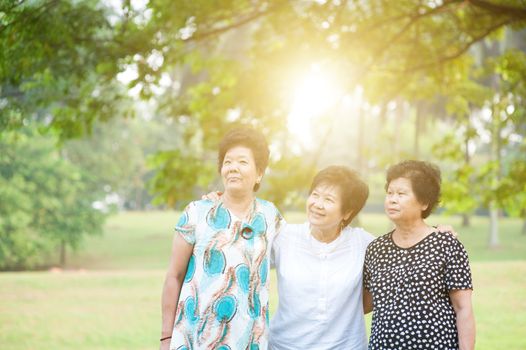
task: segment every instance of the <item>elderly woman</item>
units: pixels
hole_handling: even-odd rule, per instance
[[[173,239],[171,260],[165,281],[162,297],[162,318],[161,349],[262,349],[267,348],[268,300],[268,278],[270,246],[282,220],[281,215],[272,203],[256,198],[254,192],[258,189],[268,162],[269,150],[262,134],[250,128],[241,128],[229,132],[220,143],[218,165],[224,188],[224,194],[219,201],[202,200],[189,203],[175,228],[176,233]]]
[[[367,349],[367,343],[362,296],[362,270],[366,247],[375,238],[362,229],[347,226],[363,207],[368,197],[368,186],[351,170],[342,166],[331,166],[319,172],[313,180],[306,203],[308,222],[300,225],[287,225],[276,239],[273,246],[273,256],[278,279],[279,305],[276,313],[271,322],[270,348],[275,350],[304,349]]]
[[[385,212],[395,225],[394,230],[376,239],[369,245],[365,258],[364,269],[365,305],[373,304],[373,317],[369,349],[473,349],[475,341],[475,325],[471,301],[472,289],[471,273],[467,254],[461,243],[450,235],[441,232],[425,223],[424,219],[428,217],[438,202],[440,193],[440,170],[432,164],[420,161],[404,161],[388,169],[386,183]]]

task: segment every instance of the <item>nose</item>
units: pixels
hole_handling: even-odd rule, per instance
[[[232,172],[236,173],[240,171],[239,170],[237,164],[238,163],[233,162],[227,166],[229,167],[227,168],[229,173],[234,173]]]
[[[322,200],[318,198],[316,199],[314,199],[314,203],[312,204],[317,208],[321,208],[319,209],[323,208],[323,200]]]
[[[396,203],[397,201],[396,195],[392,194],[394,195],[387,195],[387,201],[390,203]]]

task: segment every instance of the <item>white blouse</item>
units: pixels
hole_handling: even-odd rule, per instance
[[[271,321],[269,347],[274,350],[311,349],[367,349],[367,342],[362,299],[362,276],[364,257],[367,246],[374,238],[371,234],[360,228],[346,227],[337,239],[329,243],[318,242],[310,233],[309,223],[298,225],[286,225],[274,241],[272,254],[277,273],[279,298],[278,309]]]

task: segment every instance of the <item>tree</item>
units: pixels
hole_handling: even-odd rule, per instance
[[[125,90],[119,88],[115,78],[122,71],[127,55],[134,53],[140,34],[128,35],[136,29],[135,14],[129,2],[124,2],[121,16],[113,9],[91,0],[72,1],[44,0],[31,1],[13,0],[0,2],[0,130],[17,130],[25,125],[38,123],[42,129],[51,130],[62,139],[83,135],[90,132],[93,122],[97,120],[107,120],[115,116],[114,103],[126,98]]]
[[[41,267],[50,263],[49,257],[56,248],[60,248],[60,265],[66,264],[66,249],[77,247],[85,235],[100,233],[106,214],[93,207],[94,202],[101,198],[86,185],[87,178],[76,167],[61,158],[59,152],[55,149],[56,139],[41,136],[33,129],[24,129],[17,132],[2,133],[0,140],[0,269],[6,270]]]
[[[191,194],[181,190],[180,183],[193,190],[211,177],[209,171],[190,179],[182,179],[186,162],[193,171],[200,163],[210,161],[219,138],[232,123],[246,122],[262,129],[278,146],[274,153],[286,154],[286,143],[280,142],[289,112],[290,81],[296,79],[313,63],[335,70],[345,93],[353,92],[357,85],[363,86],[365,99],[373,105],[385,106],[397,101],[396,106],[411,106],[396,111],[401,114],[416,105],[425,104],[441,99],[447,105],[472,84],[473,47],[482,40],[498,38],[505,29],[519,30],[525,26],[526,10],[522,1],[477,0],[417,1],[290,1],[280,0],[257,2],[245,0],[213,2],[156,0],[138,10],[125,0],[121,9],[113,9],[91,1],[46,3],[13,1],[3,9],[1,36],[3,70],[0,75],[6,128],[18,128],[26,121],[39,121],[65,138],[88,132],[95,121],[113,118],[114,99],[126,98],[115,76],[124,72],[133,77],[127,87],[142,98],[157,101],[160,114],[172,119],[188,149],[165,150],[153,162],[156,168],[176,178],[156,177],[153,187],[171,204]],[[359,133],[357,159],[360,164],[382,164],[383,154],[365,163]],[[424,124],[422,109],[417,108],[416,131]],[[442,112],[426,113],[426,120],[437,118]],[[415,138],[418,154],[422,154],[420,138]],[[394,146],[394,160],[404,155]],[[7,62],[14,62],[15,73],[7,68]],[[327,140],[319,139],[314,147],[327,144]],[[466,114],[458,113],[457,119],[466,118]],[[331,118],[328,112],[320,118]],[[49,47],[57,48],[50,54]]]

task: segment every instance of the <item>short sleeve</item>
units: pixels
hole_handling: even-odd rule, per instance
[[[192,202],[185,208],[181,215],[177,224],[173,230],[178,233],[190,244],[195,244],[196,240],[195,231],[197,220],[197,210],[196,206],[194,202]]]
[[[445,269],[445,281],[447,290],[473,289],[471,271],[467,253],[462,244],[456,239],[451,237],[451,241]]]

